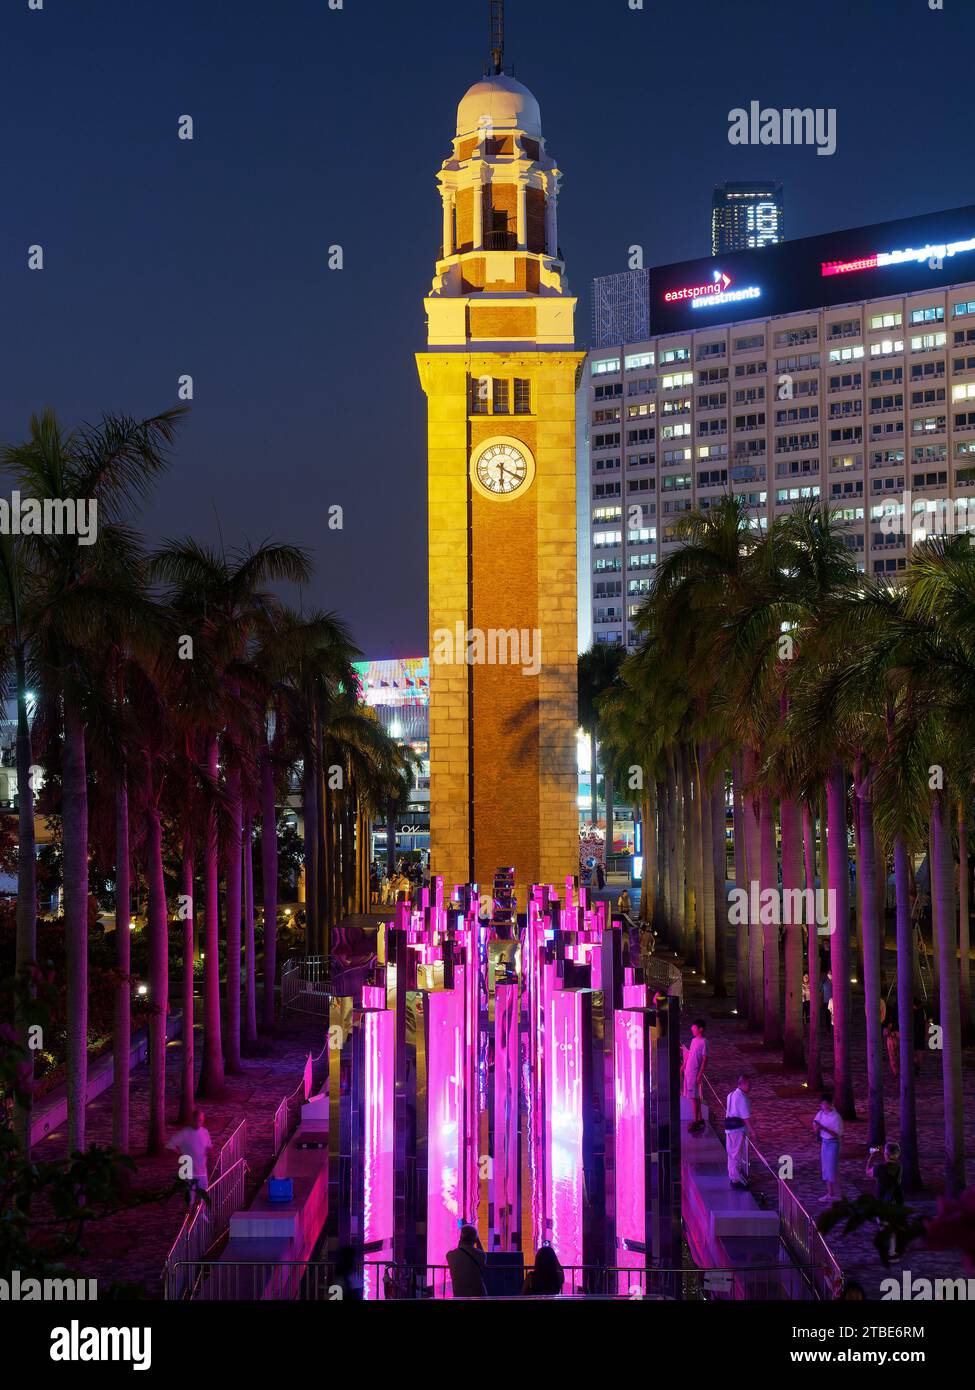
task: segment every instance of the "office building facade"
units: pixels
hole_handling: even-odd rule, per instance
[[[748,249],[757,249],[780,242],[784,237],[784,205],[781,185],[772,182],[762,183],[729,182],[715,187],[712,201],[711,238],[712,255],[717,256]]]
[[[724,258],[680,263],[648,272],[652,334],[645,340],[592,349],[586,366],[592,639],[636,645],[633,617],[649,590],[657,562],[680,543],[674,531],[682,515],[695,508],[706,509],[730,491],[744,498],[757,528],[810,497],[839,509],[861,568],[872,575],[894,575],[907,564],[914,526],[947,497],[961,508],[970,495],[975,514],[975,343],[975,207],[800,240]]]

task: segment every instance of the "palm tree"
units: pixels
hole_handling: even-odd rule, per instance
[[[14,683],[17,711],[16,756],[18,803],[18,878],[16,917],[15,967],[17,976],[22,979],[36,961],[36,933],[37,913],[33,770],[31,732],[28,714],[28,676],[27,635],[24,627],[23,598],[24,579],[22,545],[9,535],[0,538],[0,611],[4,627],[8,630],[14,661]],[[28,1045],[24,997],[19,991],[16,996],[14,1026],[26,1069],[24,1083],[15,1094],[14,1132],[24,1157],[30,1157],[33,1084],[33,1051]]]
[[[598,697],[616,685],[620,668],[626,656],[625,649],[620,645],[596,641],[578,660],[578,718],[580,726],[590,739],[591,818],[593,826],[598,823],[598,796],[597,783],[598,747],[601,736]],[[608,779],[604,768],[604,786],[606,797],[607,820],[605,857],[607,862],[612,852],[612,834],[613,804],[611,772]]]
[[[223,841],[226,882],[226,1016],[222,1039],[227,1071],[240,1070],[242,785],[243,767],[253,757],[257,742],[255,702],[241,695],[241,683],[250,680],[249,656],[258,628],[278,606],[265,586],[280,581],[304,583],[311,577],[308,556],[300,547],[268,543],[223,553],[191,540],[169,543],[153,557],[154,574],[167,585],[167,599],[194,636],[194,651],[202,651],[223,689],[222,718],[213,720],[206,731],[205,760],[208,776],[216,783],[221,760],[227,787],[230,822]],[[205,1066],[200,1085],[206,1094],[218,1093],[223,1083],[223,1066],[213,1054],[221,1032],[215,1011],[219,998],[217,919],[219,841],[215,806],[208,820],[204,856],[207,948],[205,958]]]
[[[69,1105],[68,1134],[71,1151],[84,1149],[87,1082],[87,1015],[88,809],[85,727],[97,685],[91,655],[108,647],[113,627],[124,624],[135,547],[128,531],[120,523],[124,511],[146,494],[154,478],[166,465],[165,453],[183,411],[179,408],[139,422],[120,415],[105,415],[99,424],[65,433],[51,410],[32,417],[26,442],[5,448],[2,460],[24,495],[59,509],[96,506],[97,532],[92,544],[80,544],[77,534],[40,533],[21,538],[31,578],[24,625],[38,665],[44,696],[59,706],[62,737],[62,801],[65,936],[67,949],[67,1062]]]

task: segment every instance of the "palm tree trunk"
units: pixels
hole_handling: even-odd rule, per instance
[[[614,796],[614,780],[612,772],[608,766],[604,770],[604,790],[606,813],[606,833],[604,853],[604,867],[608,875],[610,858],[613,853],[615,809]]]
[[[780,992],[779,935],[778,923],[774,920],[775,914],[762,907],[763,969],[763,1040],[766,1047],[779,1047],[782,1042],[782,1025]],[[774,801],[766,791],[760,797],[760,901],[765,902],[767,891],[772,890],[776,900],[780,901]]]
[[[241,1072],[241,948],[242,820],[241,774],[239,768],[229,765],[226,776],[230,821],[224,848],[226,935],[226,1009],[224,1035],[225,1068],[228,1073],[235,1074]]]
[[[743,892],[747,902],[749,878],[747,863],[745,828],[745,813],[742,792],[742,758],[737,754],[733,766],[733,818],[735,882],[739,895]],[[736,931],[736,1010],[739,1017],[746,1020],[748,1014],[749,982],[749,927],[747,914],[739,910]]]
[[[165,1098],[168,991],[168,927],[162,852],[161,820],[158,805],[151,784],[147,789],[151,800],[146,813],[149,964],[149,1072],[150,1084],[147,1153],[157,1155],[164,1151],[166,1139]]]
[[[803,836],[805,877],[807,900],[812,906],[807,915],[807,970],[809,985],[809,1029],[807,1071],[807,1082],[811,1092],[821,1091],[823,1086],[821,1058],[821,1002],[819,956],[820,944],[818,915],[815,908],[816,880],[816,818],[809,802],[803,802]]]
[[[786,1068],[801,1070],[805,1063],[803,1040],[802,997],[803,950],[802,939],[802,914],[790,911],[784,915],[784,946],[785,1000],[783,1046],[783,1063]],[[781,797],[780,804],[783,903],[791,901],[786,895],[792,889],[792,901],[796,901],[796,893],[801,892],[803,877],[801,815],[797,801],[791,797]]]
[[[641,801],[643,864],[643,876],[639,918],[643,923],[652,924],[657,914],[657,903],[660,891],[658,868],[658,838],[656,818],[656,801],[657,785],[650,779],[646,779],[646,770],[644,770],[645,781]]]
[[[594,827],[598,825],[598,783],[597,760],[597,740],[596,740],[595,725],[590,732],[591,767],[590,778],[590,807],[591,823]]]
[[[652,928],[666,938],[668,920],[671,912],[668,855],[669,831],[669,811],[668,788],[666,780],[662,778],[656,781],[656,795],[655,799],[656,815],[656,858],[657,890],[654,907],[654,915],[651,921]]]
[[[667,853],[668,899],[667,942],[675,950],[679,941],[679,922],[682,911],[679,857],[681,840],[680,833],[680,813],[678,801],[678,784],[674,749],[672,745],[667,748]]]
[[[115,792],[115,844],[116,848],[115,935],[117,981],[115,987],[113,1037],[113,1146],[123,1153],[129,1153],[130,1137],[130,1068],[131,1062],[130,899],[131,877],[127,777],[123,770],[117,777]]]
[[[856,1116],[852,1083],[851,1041],[849,871],[846,798],[846,774],[841,765],[834,765],[829,774],[827,785],[828,823],[828,861],[830,898],[835,910],[830,915],[830,959],[832,978],[834,1068],[834,1104],[844,1119],[854,1120]]]
[[[763,963],[764,945],[761,922],[749,911],[748,972],[749,976],[748,1026],[750,1031],[761,1031],[764,1025]],[[747,866],[749,875],[749,889],[752,883],[761,886],[761,803],[757,796],[749,795],[744,807]],[[757,760],[753,750],[747,749],[746,754],[745,778],[749,784],[755,775]]]
[[[860,893],[866,1023],[869,1145],[882,1145],[886,1139],[885,1128],[883,1083],[884,1053],[881,1018],[879,914],[876,893],[875,843],[872,802],[868,783],[858,778],[857,799],[859,803],[860,845],[859,885]]]
[[[386,813],[386,866],[387,874],[391,879],[396,869],[396,823],[397,817],[396,808],[397,804],[395,798],[390,797],[387,802]]]
[[[303,795],[303,818],[306,924],[305,943],[306,955],[318,954],[317,942],[318,938],[318,816],[317,779],[312,746],[310,740],[305,750],[302,787]]]
[[[914,966],[914,928],[911,910],[909,861],[907,843],[902,834],[894,839],[894,863],[896,906],[897,1009],[899,1037],[899,1131],[904,1188],[917,1193],[922,1187],[918,1158],[913,1032]]]
[[[188,836],[183,843],[182,869],[183,885],[183,910],[181,914],[183,925],[182,956],[183,960],[182,1045],[180,1123],[185,1126],[191,1122],[195,1101],[194,1093],[195,1071],[195,1030],[194,953],[195,920],[194,861],[192,844]]]
[[[929,820],[928,850],[929,884],[932,942],[931,960],[932,964],[932,1007],[934,1016],[938,1016],[940,1009],[940,980],[941,958],[939,939],[939,906],[938,897],[935,891],[935,858],[933,825]]]
[[[681,939],[681,952],[686,961],[695,959],[697,904],[695,898],[696,874],[697,868],[695,804],[693,798],[689,748],[686,744],[681,746],[681,792],[684,856],[683,915]]]
[[[712,765],[713,781],[710,804],[711,816],[711,868],[714,886],[714,958],[707,977],[713,980],[713,993],[715,998],[726,998],[728,993],[726,978],[727,971],[726,950],[728,924],[727,897],[726,778],[724,765],[717,768]]]
[[[21,981],[37,961],[36,929],[37,919],[36,861],[31,735],[27,711],[26,661],[23,644],[18,640],[14,645],[17,709],[16,759],[18,807],[18,838],[15,969]],[[25,1014],[25,1000],[18,994],[15,1007],[15,1028],[19,1044],[24,1050],[25,1083],[15,1094],[14,1128],[22,1156],[29,1161],[31,1152],[32,1098],[34,1063],[33,1051],[28,1044],[28,1020]]]
[[[962,1042],[963,1046],[972,1043],[975,1032],[973,1028],[970,961],[970,924],[969,901],[970,878],[969,867],[967,822],[965,803],[959,799],[958,815],[959,869],[958,873],[959,891],[959,994]]]
[[[945,1189],[949,1197],[958,1197],[965,1186],[964,1125],[957,943],[955,928],[954,877],[949,813],[943,793],[935,792],[932,799],[931,821],[934,856],[932,898],[937,897],[938,943],[940,958],[940,1020],[942,1039],[943,1090],[945,1122]]]
[[[701,924],[699,931],[699,967],[703,980],[713,985],[715,962],[715,884],[710,790],[706,785],[709,768],[709,758],[706,749],[697,749],[695,769],[695,787],[700,827],[699,847],[700,857]]]
[[[220,1000],[219,905],[219,837],[216,805],[208,807],[204,855],[204,940],[204,1043],[199,1090],[200,1095],[208,1099],[217,1099],[224,1094],[225,1077],[223,1058]],[[218,772],[217,736],[208,735],[206,740],[205,759],[209,777],[215,784]]]
[[[251,814],[247,812],[244,818],[242,843],[245,951],[245,991],[244,1038],[249,1045],[257,1042],[255,920],[253,873],[253,826]]]
[[[64,696],[64,743],[62,761],[62,779],[64,913],[67,967],[67,1032],[68,1142],[69,1152],[83,1151],[86,1146],[87,1053],[88,1009],[88,815],[85,737],[81,713],[72,696]]]
[[[264,928],[264,989],[262,1003],[262,1024],[266,1032],[273,1032],[275,1016],[277,899],[278,859],[274,773],[269,751],[266,747],[262,752],[261,783],[262,820],[262,865]]]

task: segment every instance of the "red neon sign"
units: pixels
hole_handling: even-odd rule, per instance
[[[823,263],[821,268],[823,276],[835,275],[859,271],[872,268],[876,268],[879,263],[877,253],[870,256],[850,261],[836,261]]]

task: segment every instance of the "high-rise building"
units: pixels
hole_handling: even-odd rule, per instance
[[[778,243],[784,239],[783,220],[783,195],[781,186],[773,182],[759,183],[730,182],[715,187],[712,206],[711,237],[712,255],[716,256],[747,249],[755,249]]]
[[[585,354],[574,348],[574,308],[558,246],[555,214],[561,175],[543,136],[538,102],[524,86],[502,71],[496,54],[493,72],[470,88],[459,104],[453,146],[438,175],[443,208],[443,239],[431,291],[425,300],[428,346],[417,358],[428,406],[431,868],[450,882],[491,883],[498,866],[513,866],[520,893],[534,882],[559,882],[578,865],[576,745],[576,474],[575,389]]]
[[[905,568],[915,537],[935,529],[974,530],[975,512],[975,205],[954,210],[788,242],[763,249],[650,269],[649,302],[654,334],[643,340],[592,349],[587,366],[592,638],[635,646],[634,614],[649,592],[656,562],[679,544],[676,525],[690,509],[705,510],[730,491],[745,499],[757,529],[806,498],[820,499],[841,512],[848,544],[871,575],[892,575]]]

